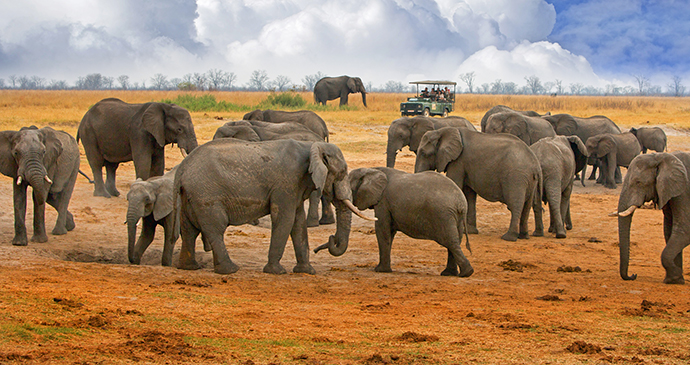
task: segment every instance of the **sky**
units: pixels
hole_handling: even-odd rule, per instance
[[[131,82],[149,82],[154,74],[160,73],[170,78],[217,69],[235,73],[238,85],[247,84],[253,70],[264,70],[271,79],[283,74],[299,85],[304,76],[319,72],[331,76],[348,75],[361,77],[366,84],[382,85],[389,81],[404,82],[425,79],[445,79],[460,82],[459,74],[474,72],[476,85],[497,80],[525,85],[525,77],[534,75],[545,81],[561,80],[564,86],[574,83],[603,87],[608,84],[635,85],[635,76],[643,76],[664,89],[674,75],[681,77],[685,86],[690,84],[690,0],[272,0],[0,0],[0,78],[27,75],[74,84],[79,77],[92,73],[113,77],[128,75]]]

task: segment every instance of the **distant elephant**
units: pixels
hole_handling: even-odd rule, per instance
[[[408,146],[410,150],[416,154],[418,147],[423,135],[429,131],[445,127],[462,127],[476,132],[476,128],[467,119],[460,117],[434,118],[430,117],[417,116],[412,118],[408,117],[398,118],[392,122],[388,130],[387,151],[387,161],[386,166],[392,168],[395,166],[396,155],[403,147]]]
[[[628,275],[628,271],[630,251],[630,229],[634,210],[649,201],[653,201],[662,209],[664,217],[663,228],[666,245],[662,252],[661,257],[662,264],[666,272],[664,283],[671,284],[684,284],[682,250],[690,244],[690,235],[687,230],[690,225],[690,182],[688,178],[690,174],[690,154],[681,151],[673,153],[660,153],[640,155],[634,158],[629,167],[622,188],[619,199],[618,210],[611,215],[618,216],[618,224],[620,255],[620,277],[625,280],[636,280],[637,274]]]
[[[609,133],[597,135],[589,138],[585,144],[590,156],[599,159],[601,163],[601,173],[605,178],[601,181],[606,188],[616,189],[615,169],[619,166],[628,167],[632,160],[641,153],[641,148],[637,139],[632,133],[627,132],[620,134],[613,134]]]
[[[80,162],[78,145],[74,138],[65,132],[46,127],[39,129],[34,126],[22,128],[18,131],[0,131],[0,173],[13,179],[14,223],[15,235],[12,241],[12,245],[23,246],[28,244],[25,222],[28,186],[32,186],[33,210],[33,231],[32,242],[46,242],[48,239],[45,226],[45,202],[54,207],[59,214],[52,235],[63,235],[75,228],[73,216],[69,211],[68,207],[75,184]]]
[[[566,229],[572,229],[572,222],[570,214],[570,198],[573,186],[577,160],[585,162],[588,155],[585,145],[578,137],[574,136],[560,136],[543,138],[530,146],[540,163],[543,178],[542,189],[537,191],[536,197],[533,201],[533,208],[535,219],[535,227],[534,236],[543,236],[542,201],[548,203],[550,214],[550,223],[548,231],[556,234],[556,238],[566,238]]]
[[[428,132],[422,137],[415,163],[415,172],[430,170],[443,172],[461,188],[468,202],[468,233],[478,233],[476,223],[476,194],[491,202],[499,201],[506,204],[511,213],[510,229],[501,238],[505,240],[515,241],[519,238],[529,239],[528,228],[528,216],[536,190],[541,189],[542,179],[540,164],[532,150],[523,142],[513,135],[505,134],[487,134],[468,130],[463,128],[447,127]]]
[[[453,181],[439,173],[429,171],[413,174],[385,167],[355,169],[349,175],[350,186],[352,190],[354,204],[359,210],[374,209],[376,218],[375,228],[379,251],[379,263],[374,270],[378,272],[391,272],[391,249],[394,236],[398,230],[413,238],[434,240],[448,250],[447,267],[440,275],[470,277],[474,271],[461,249],[462,237],[466,230],[467,202],[462,192]],[[327,246],[323,245],[314,250],[315,253]],[[465,243],[469,251],[469,240]]]
[[[481,132],[486,132],[486,125],[490,116],[497,113],[506,112],[514,112],[528,116],[537,117],[548,115],[551,115],[550,111],[543,115],[538,113],[534,111],[525,111],[515,110],[507,106],[502,105],[498,105],[493,107],[488,111],[485,114],[482,118],[480,126],[481,126]]]
[[[363,105],[367,108],[366,97],[366,91],[362,80],[358,77],[351,77],[343,75],[345,76],[333,77],[325,77],[316,82],[314,89],[314,95],[315,103],[326,105],[327,101],[340,98],[340,106],[348,105],[348,95],[351,93],[361,93]]]
[[[115,98],[108,98],[100,101],[90,108],[81,120],[76,138],[77,142],[81,139],[86,155],[94,176],[94,196],[110,197],[119,195],[115,182],[117,169],[120,163],[133,160],[137,178],[147,180],[150,176],[163,176],[165,165],[164,146],[171,143],[177,143],[184,152],[189,153],[197,147],[197,141],[190,114],[186,109],[173,104],[160,103],[130,104]],[[107,178],[106,183],[103,182],[102,166],[106,166]]]
[[[292,271],[296,273],[316,273],[309,261],[309,249],[304,202],[315,189],[331,197],[336,208],[337,226],[335,236],[330,236],[329,242],[333,250],[346,252],[351,222],[351,211],[361,214],[351,202],[351,192],[347,175],[347,165],[339,148],[331,143],[282,140],[259,142],[246,142],[233,139],[217,139],[202,145],[180,163],[175,179],[174,191],[179,209],[180,234],[182,242],[178,268],[191,270],[200,268],[195,258],[195,240],[200,233],[206,250],[213,250],[214,272],[224,274],[234,273],[240,268],[230,260],[224,242],[224,232],[228,226],[244,224],[270,214],[272,224],[268,262],[262,270],[267,273],[282,274],[286,272],[280,262],[289,236],[293,243],[297,264]]]
[[[175,229],[175,222],[176,216],[173,212],[173,191],[174,177],[177,170],[177,165],[162,176],[154,176],[145,181],[138,179],[133,182],[127,195],[128,205],[126,220],[128,231],[128,257],[131,264],[139,264],[142,256],[153,240],[157,226],[161,225],[164,229],[164,248],[161,262],[163,266],[171,266],[174,245],[179,236]],[[143,217],[143,222],[141,234],[135,244],[137,224]]]
[[[632,128],[628,131],[637,137],[639,143],[642,149],[642,153],[646,154],[648,148],[657,152],[662,152],[666,151],[667,145],[667,137],[665,133],[662,128],[656,127],[643,127],[639,128]]]
[[[252,120],[246,121],[229,122],[218,128],[213,138],[214,140],[220,138],[235,138],[253,142],[260,141],[267,141],[285,139],[291,139],[300,141],[317,142],[323,141],[323,138],[301,124],[289,122],[285,123],[274,123]],[[310,203],[307,218],[307,227],[315,227],[321,224],[330,224],[335,223],[335,216],[330,202],[325,196],[321,196],[318,191],[314,191],[309,199]],[[318,204],[321,198],[322,206],[322,216],[319,220]]]
[[[292,122],[301,124],[308,128],[318,135],[327,142],[329,141],[329,131],[325,122],[321,117],[314,112],[309,110],[291,111],[261,110],[257,109],[243,116],[243,120],[253,120],[274,123],[279,123]]]
[[[527,145],[531,145],[542,138],[549,137],[555,137],[556,133],[550,123],[541,117],[527,116],[523,114],[514,112],[503,112],[497,113],[490,116],[486,124],[485,133],[507,133],[512,134],[524,141]]]

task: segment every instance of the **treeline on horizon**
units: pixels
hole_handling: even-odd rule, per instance
[[[24,76],[10,75],[7,80],[0,78],[0,89],[45,90],[168,90],[195,91],[296,91],[300,92],[311,91],[318,80],[326,76],[321,72],[304,76],[297,85],[288,76],[280,75],[271,80],[265,70],[255,70],[246,84],[236,85],[237,77],[234,73],[216,69],[212,69],[204,73],[189,73],[180,78],[170,78],[158,72],[148,80],[140,82],[131,81],[129,76],[121,75],[115,78],[94,73],[81,77],[71,86],[66,80],[47,80],[38,76]],[[474,72],[459,74],[459,79],[466,87],[457,86],[457,93],[505,95],[527,95],[632,96],[666,96],[677,97],[684,96],[686,89],[679,76],[673,76],[665,90],[660,86],[651,84],[647,77],[640,75],[634,75],[637,86],[621,86],[611,83],[602,88],[576,83],[565,84],[560,80],[542,82],[538,76],[525,77],[526,84],[521,86],[514,82],[505,82],[500,79],[479,85],[475,83],[476,76]],[[370,82],[364,82],[368,92],[400,93],[415,92],[415,87],[398,81],[388,81],[385,85],[375,86]]]

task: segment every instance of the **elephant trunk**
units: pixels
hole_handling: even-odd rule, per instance
[[[39,204],[45,203],[48,191],[52,182],[47,176],[47,172],[38,155],[34,156],[29,156],[22,174],[20,172],[19,177],[24,176],[28,183],[32,187],[34,196]]]
[[[625,187],[621,192],[619,200],[618,208],[615,214],[618,218],[619,243],[620,259],[620,264],[619,269],[620,275],[623,280],[635,280],[637,276],[636,274],[628,275],[628,271],[630,251],[630,231],[633,214],[635,210],[639,205],[635,203],[636,199],[631,198],[630,194],[630,190]]]
[[[397,152],[402,148],[402,144],[401,143],[397,143],[389,138],[388,144],[387,145],[387,149],[386,166],[390,168],[394,168],[395,165]]]
[[[136,207],[130,206],[128,210],[127,215],[126,222],[128,230],[128,258],[130,263],[135,264],[140,264],[140,258],[135,252],[136,233],[137,229],[136,226],[138,222],[141,218],[141,214],[138,213]]]
[[[366,91],[362,90],[361,92],[363,105],[366,107],[367,107],[366,96]]]
[[[587,167],[587,163],[585,160],[585,163],[580,173],[580,178],[582,186],[585,187],[585,178]]]
[[[330,254],[337,257],[343,255],[347,250],[349,242],[349,236],[351,228],[352,213],[343,200],[334,200],[333,203],[336,209],[336,215],[337,229],[335,235],[330,235],[328,243],[327,243],[318,247],[314,250],[315,253],[322,249],[327,248]]]

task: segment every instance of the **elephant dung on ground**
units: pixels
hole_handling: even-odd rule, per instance
[[[503,112],[497,113],[490,116],[486,124],[485,133],[507,133],[512,134],[524,141],[527,145],[531,145],[542,138],[557,136],[554,130],[549,122],[541,117],[527,116],[523,114],[514,112]]]
[[[377,168],[362,168],[354,170],[348,175],[352,191],[354,204],[359,210],[374,209],[376,219],[375,228],[379,251],[379,263],[374,270],[378,272],[391,272],[391,249],[394,236],[398,230],[413,238],[434,240],[448,250],[447,267],[440,275],[468,277],[475,271],[461,250],[462,237],[466,232],[467,202],[462,192],[453,181],[439,173],[428,171],[416,174],[412,174],[386,167]],[[323,245],[314,250],[315,253],[327,246]],[[465,242],[469,251],[469,241]]]
[[[314,89],[314,99],[316,104],[326,105],[327,101],[340,98],[340,106],[348,105],[348,96],[352,93],[361,93],[363,106],[367,107],[366,96],[366,91],[362,80],[358,77],[352,77],[344,75],[337,77],[325,77],[316,82]]]
[[[81,120],[76,138],[77,142],[81,139],[88,161],[93,173],[95,186],[94,195],[104,197],[119,196],[119,192],[116,188],[116,171],[120,163],[133,160],[137,178],[145,180],[152,176],[162,176],[165,170],[164,146],[176,142],[183,152],[189,153],[197,147],[197,141],[190,114],[186,109],[173,104],[152,102],[141,104],[130,104],[115,98],[108,98],[100,101],[90,108]],[[107,179],[104,185],[102,174],[102,166],[106,167]]]
[[[298,123],[303,125],[318,135],[327,142],[329,141],[329,131],[325,122],[319,115],[312,111],[307,110],[291,111],[262,110],[258,109],[244,115],[243,120],[251,120],[268,122],[273,123],[284,123],[289,122]]]
[[[540,164],[532,150],[523,142],[513,135],[505,134],[487,134],[468,130],[463,128],[447,127],[428,132],[422,137],[415,163],[415,172],[430,170],[442,171],[461,188],[468,202],[468,233],[477,233],[476,212],[476,194],[491,202],[499,201],[506,204],[511,213],[511,222],[508,230],[501,238],[513,242],[519,238],[529,238],[528,229],[529,212],[537,188],[541,189],[542,179]]]
[[[609,133],[596,135],[588,139],[585,144],[590,156],[599,159],[601,164],[601,173],[604,177],[602,181],[603,185],[607,188],[614,189],[618,186],[615,176],[615,169],[620,166],[624,167],[628,167],[632,160],[641,153],[641,148],[637,139],[632,133],[627,132],[620,134],[613,134]]]
[[[659,127],[642,127],[638,128],[632,128],[628,131],[637,137],[639,143],[642,149],[642,153],[646,154],[648,149],[653,150],[657,152],[662,152],[666,151],[667,145],[667,137],[664,131]]]
[[[634,211],[648,201],[652,201],[661,207],[664,216],[663,223],[663,231],[666,244],[661,255],[662,264],[666,272],[664,283],[673,284],[684,284],[682,250],[690,244],[690,235],[688,231],[690,224],[690,183],[688,179],[690,168],[690,153],[681,152],[673,153],[660,153],[640,155],[634,158],[629,167],[620,193],[617,211],[611,214],[618,217],[618,225],[620,256],[620,265],[619,269],[621,278],[625,280],[636,280],[637,274],[628,275],[630,251],[630,229]]]
[[[410,150],[416,154],[423,135],[429,131],[445,127],[460,127],[475,131],[477,129],[467,119],[457,116],[442,118],[435,118],[429,117],[418,116],[414,117],[404,117],[396,119],[392,122],[388,130],[387,149],[387,159],[386,166],[392,168],[395,166],[396,155],[403,147],[408,146]]]
[[[530,146],[540,163],[543,178],[542,189],[537,191],[536,197],[533,201],[533,208],[535,219],[535,227],[534,236],[543,236],[542,201],[548,203],[550,215],[550,223],[548,231],[556,234],[556,238],[566,238],[566,229],[572,229],[572,222],[570,214],[570,197],[572,191],[577,160],[586,160],[588,153],[584,144],[578,137],[574,136],[560,136],[543,138]]]
[[[173,191],[174,177],[177,170],[176,166],[162,176],[154,176],[145,181],[138,179],[133,182],[127,195],[128,207],[126,221],[128,232],[128,258],[131,264],[139,264],[142,256],[153,240],[157,226],[161,225],[164,230],[164,247],[161,262],[163,266],[171,266],[174,245],[179,236],[175,224],[176,216],[173,212]],[[143,220],[141,233],[137,241],[136,236],[137,223]]]
[[[202,145],[180,163],[175,179],[174,191],[179,209],[180,234],[182,242],[178,267],[182,269],[199,269],[195,256],[195,243],[197,236],[201,234],[205,249],[213,251],[215,273],[227,274],[235,272],[240,268],[230,260],[224,241],[224,232],[228,226],[244,224],[269,214],[271,218],[271,234],[268,261],[263,270],[267,273],[280,274],[287,272],[280,263],[289,236],[292,240],[297,263],[292,272],[314,274],[314,270],[309,261],[309,250],[304,202],[315,189],[331,197],[336,208],[337,229],[335,235],[329,238],[329,251],[342,254],[347,248],[351,222],[351,211],[361,214],[351,203],[351,192],[347,175],[347,165],[339,148],[332,144],[324,142],[302,142],[289,139],[259,142],[246,142],[233,139],[217,139]]]
[[[12,245],[23,246],[28,244],[25,222],[27,197],[27,187],[32,186],[33,209],[33,231],[32,242],[44,242],[48,240],[45,227],[45,202],[54,207],[58,215],[52,235],[63,235],[75,228],[73,216],[69,211],[68,207],[75,184],[80,162],[78,145],[74,137],[65,132],[46,127],[39,129],[34,126],[22,128],[18,131],[0,131],[0,173],[13,178],[15,234]]]
[[[497,105],[488,110],[482,118],[480,124],[481,132],[486,132],[486,125],[490,116],[497,113],[506,112],[514,112],[528,116],[537,117],[548,115],[550,115],[550,111],[543,115],[533,111],[525,111],[515,110],[507,106],[501,105]]]

